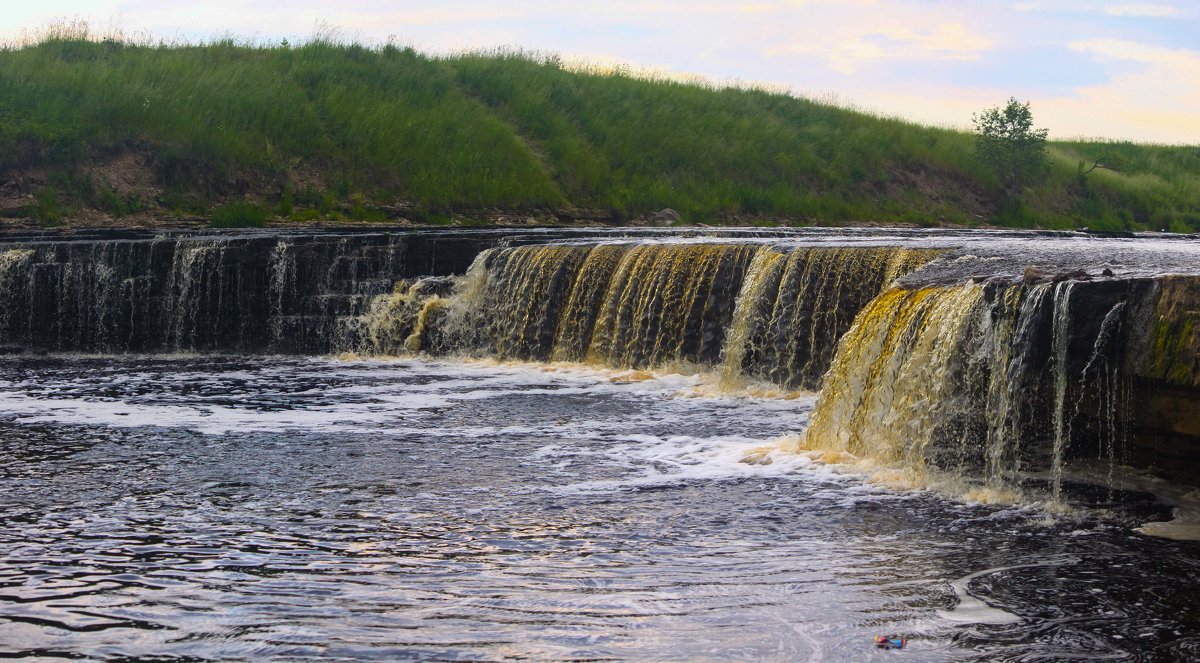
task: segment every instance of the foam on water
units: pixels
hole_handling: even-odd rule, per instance
[[[963,504],[927,491],[893,491],[863,480],[851,459],[790,452],[786,442],[806,426],[811,394],[786,400],[712,390],[712,374],[597,370],[579,366],[461,362],[53,357],[5,361],[0,383],[0,602],[0,655],[150,658],[356,659],[861,660],[898,654],[874,650],[874,635],[903,634],[913,660],[1018,660],[1045,657],[1121,658],[1122,644],[1150,631],[1163,639],[1149,649],[1169,659],[1200,621],[1171,591],[1200,584],[1188,543],[1145,538],[1090,518],[1050,519],[1038,508]],[[1164,599],[1143,603],[1143,590]]]
[[[991,606],[970,592],[970,582],[979,578],[996,575],[1012,569],[1046,565],[1055,565],[1055,563],[1025,565],[1018,567],[1003,567],[982,570],[951,581],[949,585],[958,601],[957,605],[951,609],[938,611],[939,617],[950,622],[972,624],[1010,624],[1020,622],[1020,617],[1011,613]]]
[[[306,359],[275,368],[269,361],[249,370],[189,371],[138,370],[97,376],[84,372],[50,388],[19,376],[0,377],[0,408],[17,423],[177,429],[215,436],[237,433],[337,433],[400,437],[419,431],[424,438],[486,439],[526,436],[602,441],[602,445],[555,442],[536,449],[531,458],[563,467],[573,462],[604,464],[621,470],[620,478],[585,479],[552,488],[562,494],[651,489],[702,480],[733,480],[755,476],[786,479],[846,477],[899,493],[930,490],[967,503],[1028,506],[1050,520],[1079,517],[1087,511],[1030,499],[1029,495],[965,481],[954,473],[835,451],[805,448],[803,434],[816,397],[809,392],[776,390],[754,383],[729,384],[723,375],[684,365],[656,371],[595,368],[584,364],[481,360],[428,360],[393,358],[362,360]],[[630,413],[621,419],[579,415],[569,409],[546,420],[525,423],[457,419],[449,426],[445,418],[475,402],[541,397],[568,399],[616,398],[650,400],[656,407]],[[1153,493],[1176,509],[1172,520],[1143,523],[1138,532],[1175,539],[1200,540],[1200,499],[1195,492],[1123,469],[1121,485],[1084,467],[1075,470],[1071,479]],[[627,433],[693,417],[698,421],[726,418],[759,424],[762,436]],[[300,377],[311,382],[305,389],[272,392],[273,381]],[[132,387],[159,383],[164,393],[120,397],[125,384]],[[104,361],[86,355],[78,361]]]
[[[312,377],[335,376],[346,384],[326,385],[319,382],[309,389],[243,398],[236,390],[209,389],[202,393],[187,388],[195,384],[248,384],[266,389],[280,372],[266,365],[257,371],[188,372],[184,375],[139,371],[99,377],[111,397],[96,395],[96,376],[77,376],[51,389],[40,387],[36,381],[0,377],[0,408],[22,423],[52,423],[131,427],[182,428],[214,436],[236,431],[276,432],[303,431],[369,432],[401,434],[403,427],[428,413],[466,402],[514,396],[601,396],[614,394],[663,400],[665,406],[693,410],[712,404],[716,408],[752,405],[755,412],[772,413],[784,425],[803,426],[812,400],[757,398],[751,389],[739,393],[715,388],[716,375],[640,371],[636,373],[576,365],[545,365],[528,362],[381,360],[347,362],[313,359],[299,362]],[[461,426],[443,433],[457,435],[530,432],[533,428],[517,426]],[[167,393],[121,399],[121,384],[143,385],[151,380],[163,386]],[[567,428],[575,433],[602,432],[606,422],[573,421]],[[696,399],[697,403],[669,405],[677,399]],[[270,398],[286,401],[285,408]],[[99,358],[82,356],[85,361]]]
[[[605,462],[624,464],[632,471],[631,475],[614,480],[584,481],[555,489],[564,494],[578,494],[656,488],[683,484],[691,481],[724,480],[752,477],[799,479],[801,471],[816,469],[810,459],[767,444],[767,440],[732,436],[708,437],[678,436],[629,435],[616,438],[613,444],[601,452],[589,452],[593,455],[602,455]],[[573,455],[577,452],[555,445],[538,450],[542,458],[553,458]],[[746,462],[747,455],[755,451],[754,462]]]

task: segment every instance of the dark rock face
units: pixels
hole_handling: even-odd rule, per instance
[[[1130,341],[1127,366],[1132,391],[1131,416],[1136,425],[1138,441],[1131,462],[1140,466],[1152,466],[1166,476],[1192,484],[1200,484],[1200,396],[1200,277],[1173,275],[1156,279],[1137,308],[1138,323]]]
[[[1052,278],[1025,289],[1018,327],[1025,335],[1013,339],[1012,356],[1022,364],[1011,371],[1012,402],[1020,415],[1016,430],[1022,439],[1041,441],[1027,448],[1023,467],[1045,467],[1044,455],[1058,436],[1068,458],[1095,459],[1149,469],[1173,480],[1195,484],[1200,463],[1200,341],[1194,322],[1200,314],[1200,277],[1170,276],[1148,278],[1073,280],[1073,275],[1066,279]],[[1043,297],[1030,296],[1037,287],[1046,289]]]
[[[397,280],[419,275],[462,273],[477,253],[503,239],[498,234],[439,232],[180,233],[149,236],[127,230],[76,237],[33,236],[10,237],[0,250],[0,346],[86,352],[147,352],[192,351],[323,354],[337,349],[342,319],[359,314],[372,296],[390,291]]]
[[[1063,438],[1065,455],[1080,459],[1106,459],[1111,462],[1150,469],[1160,476],[1192,485],[1200,481],[1200,383],[1200,277],[1171,275],[1153,278],[1109,279],[1079,281],[1050,279],[1052,293],[1041,300],[1026,328],[1029,336],[1015,340],[1014,356],[1020,356],[1027,366],[1015,374],[1026,378],[1015,398],[1023,413],[1023,438],[1045,441],[1030,448],[1034,454],[1047,450],[1056,434]],[[1038,467],[1041,461],[1029,457],[1026,467]],[[1061,378],[1061,395],[1055,391]],[[1054,413],[1060,413],[1056,430]]]

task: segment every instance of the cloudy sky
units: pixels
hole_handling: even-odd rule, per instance
[[[440,52],[514,45],[604,65],[619,63],[671,74],[697,74],[715,81],[765,83],[801,94],[922,121],[968,128],[971,113],[1014,96],[1032,102],[1036,123],[1049,128],[1053,138],[1102,137],[1200,145],[1200,1],[962,0],[761,0],[745,2],[697,0],[620,0],[614,1],[536,0],[508,3],[491,0],[404,1],[352,0],[325,3],[308,0],[187,1],[179,0],[43,0],[8,7],[0,18],[0,37],[11,40],[58,19],[80,17],[102,31],[111,27],[167,39],[200,39],[229,34],[268,41],[305,39],[321,26],[336,27],[345,38],[377,43],[391,38],[425,51]]]

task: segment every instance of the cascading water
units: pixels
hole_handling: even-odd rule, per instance
[[[409,353],[429,352],[441,349],[435,322],[443,316],[454,281],[448,278],[428,277],[421,279],[406,279],[398,281],[390,294],[373,297],[367,309],[362,315],[344,320],[339,331],[340,347],[382,356],[392,356]]]
[[[1054,438],[1051,456],[1051,475],[1054,501],[1060,500],[1063,468],[1063,457],[1067,441],[1071,434],[1071,422],[1067,412],[1068,360],[1068,351],[1070,319],[1069,300],[1075,283],[1068,281],[1056,285],[1053,294],[1052,345],[1053,399],[1053,422]]]
[[[808,429],[798,442],[799,449],[826,452],[845,452],[903,469],[918,484],[927,483],[929,469],[949,470],[949,479],[969,481],[962,491],[981,497],[980,487],[1010,495],[1019,489],[1021,472],[1047,475],[1051,501],[1061,501],[1065,463],[1073,456],[1097,455],[1113,469],[1127,440],[1131,415],[1122,351],[1128,299],[1142,296],[1147,284],[1126,287],[1112,282],[1067,281],[1016,285],[991,284],[890,290],[866,306],[842,340],[826,378]]]
[[[1111,469],[1128,460],[1144,465],[1200,435],[1200,422],[1183,403],[1200,382],[1194,278],[1144,275],[1136,278],[1022,277],[1012,251],[982,255],[907,241],[814,241],[777,241],[766,238],[599,241],[498,246],[510,237],[448,237],[458,249],[438,252],[434,236],[385,233],[331,236],[267,234],[151,237],[106,241],[29,241],[0,252],[0,343],[90,352],[201,351],[397,354],[420,352],[538,361],[579,362],[605,367],[716,370],[726,388],[754,384],[822,391],[804,446],[906,466],[918,476],[932,466],[998,491],[1010,491],[1022,477],[1040,473],[1055,498],[1060,498],[1068,459],[1098,457]],[[1136,430],[1162,441],[1156,448],[1127,443]],[[1152,389],[1154,398],[1131,399],[1135,388]],[[433,272],[463,276],[421,278]]]
[[[1155,280],[1027,277],[942,285],[896,284],[943,253],[939,250],[898,247],[838,247],[727,243],[642,243],[563,244],[493,249],[482,253],[455,287],[425,294],[408,284],[377,300],[360,322],[364,351],[390,353],[423,349],[505,359],[578,362],[612,368],[716,369],[724,386],[739,388],[751,380],[789,389],[821,390],[818,404],[797,448],[821,452],[827,458],[869,460],[886,479],[909,487],[943,483],[949,490],[983,500],[1014,500],[1030,485],[1045,484],[1051,501],[1061,502],[1068,461],[1091,458],[1104,462],[1112,486],[1113,469],[1128,459],[1135,412],[1129,397],[1132,367],[1126,352],[1144,326],[1146,301],[1154,301]],[[1191,333],[1188,327],[1172,330],[1174,337]]]
[[[710,365],[717,362],[732,318],[735,297],[754,252],[753,247],[735,245],[723,246],[672,246],[642,245],[632,249],[615,272],[599,309],[587,354],[587,360],[603,365],[637,368],[677,363]]]
[[[296,267],[295,255],[290,242],[285,238],[281,238],[271,252],[270,259],[270,272],[271,276],[269,286],[272,342],[277,344],[282,342],[285,336],[283,324],[283,318],[285,314],[285,302],[295,295]]]
[[[739,299],[725,362],[727,377],[743,374],[788,387],[817,388],[821,377],[831,361],[836,341],[849,327],[856,313],[897,278],[915,270],[936,257],[941,251],[889,248],[799,248],[785,252],[769,249],[760,250]]]
[[[34,251],[30,249],[8,249],[0,253],[0,306],[10,311],[20,294],[13,290],[19,287],[24,280],[28,262],[33,258]],[[11,328],[15,320],[10,316],[0,316],[0,337],[10,337],[13,332]]]
[[[449,307],[440,331],[458,351],[504,359],[585,362],[607,367],[721,366],[727,380],[762,379],[787,388],[815,388],[831,357],[836,343],[859,309],[888,284],[936,257],[940,251],[886,247],[842,248],[785,248],[742,243],[645,243],[637,244],[572,244],[494,249],[480,254],[448,302],[440,292],[438,306]],[[379,352],[422,344],[380,332],[393,328],[410,335],[415,321],[387,319],[415,315],[419,306],[389,304],[398,294],[378,298],[359,326],[372,331],[362,349]]]
[[[191,243],[177,247],[167,284],[166,313],[168,330],[167,347],[178,348],[194,348],[202,333],[201,326],[206,328],[202,331],[215,332],[221,323],[223,288],[222,269],[225,256],[225,244],[218,240]],[[202,310],[215,315],[201,315]]]
[[[860,315],[842,341],[827,377],[802,445],[808,448],[866,456],[886,463],[900,463],[917,472],[923,471],[923,459],[934,441],[944,436],[947,425],[960,418],[968,394],[959,389],[965,366],[957,350],[971,334],[984,294],[980,285],[961,288],[893,289],[874,300]]]
[[[0,343],[36,349],[93,352],[156,352],[173,351],[327,353],[341,348],[345,340],[339,333],[346,321],[362,313],[373,296],[390,291],[396,281],[435,264],[433,257],[417,252],[411,265],[404,258],[414,253],[405,236],[392,233],[363,234],[352,238],[314,234],[279,237],[265,234],[103,238],[92,241],[47,241],[37,237],[0,253]]]

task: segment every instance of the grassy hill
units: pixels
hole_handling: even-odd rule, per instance
[[[974,161],[972,134],[871,115],[768,91],[726,88],[565,69],[555,60],[505,52],[435,57],[396,47],[371,48],[317,40],[300,46],[247,46],[229,40],[197,45],[154,46],[52,33],[37,44],[0,50],[0,215],[56,223],[88,218],[121,223],[151,216],[202,215],[218,225],[254,224],[275,218],[444,221],[451,213],[525,212],[581,208],[616,221],[638,220],[667,207],[679,211],[683,222],[843,223],[861,221],[1200,231],[1200,147],[1084,142],[1052,142],[1049,175],[1015,200],[1005,196],[997,178]],[[1120,158],[1121,172],[1097,170],[1081,178],[1078,163],[1103,156]]]

